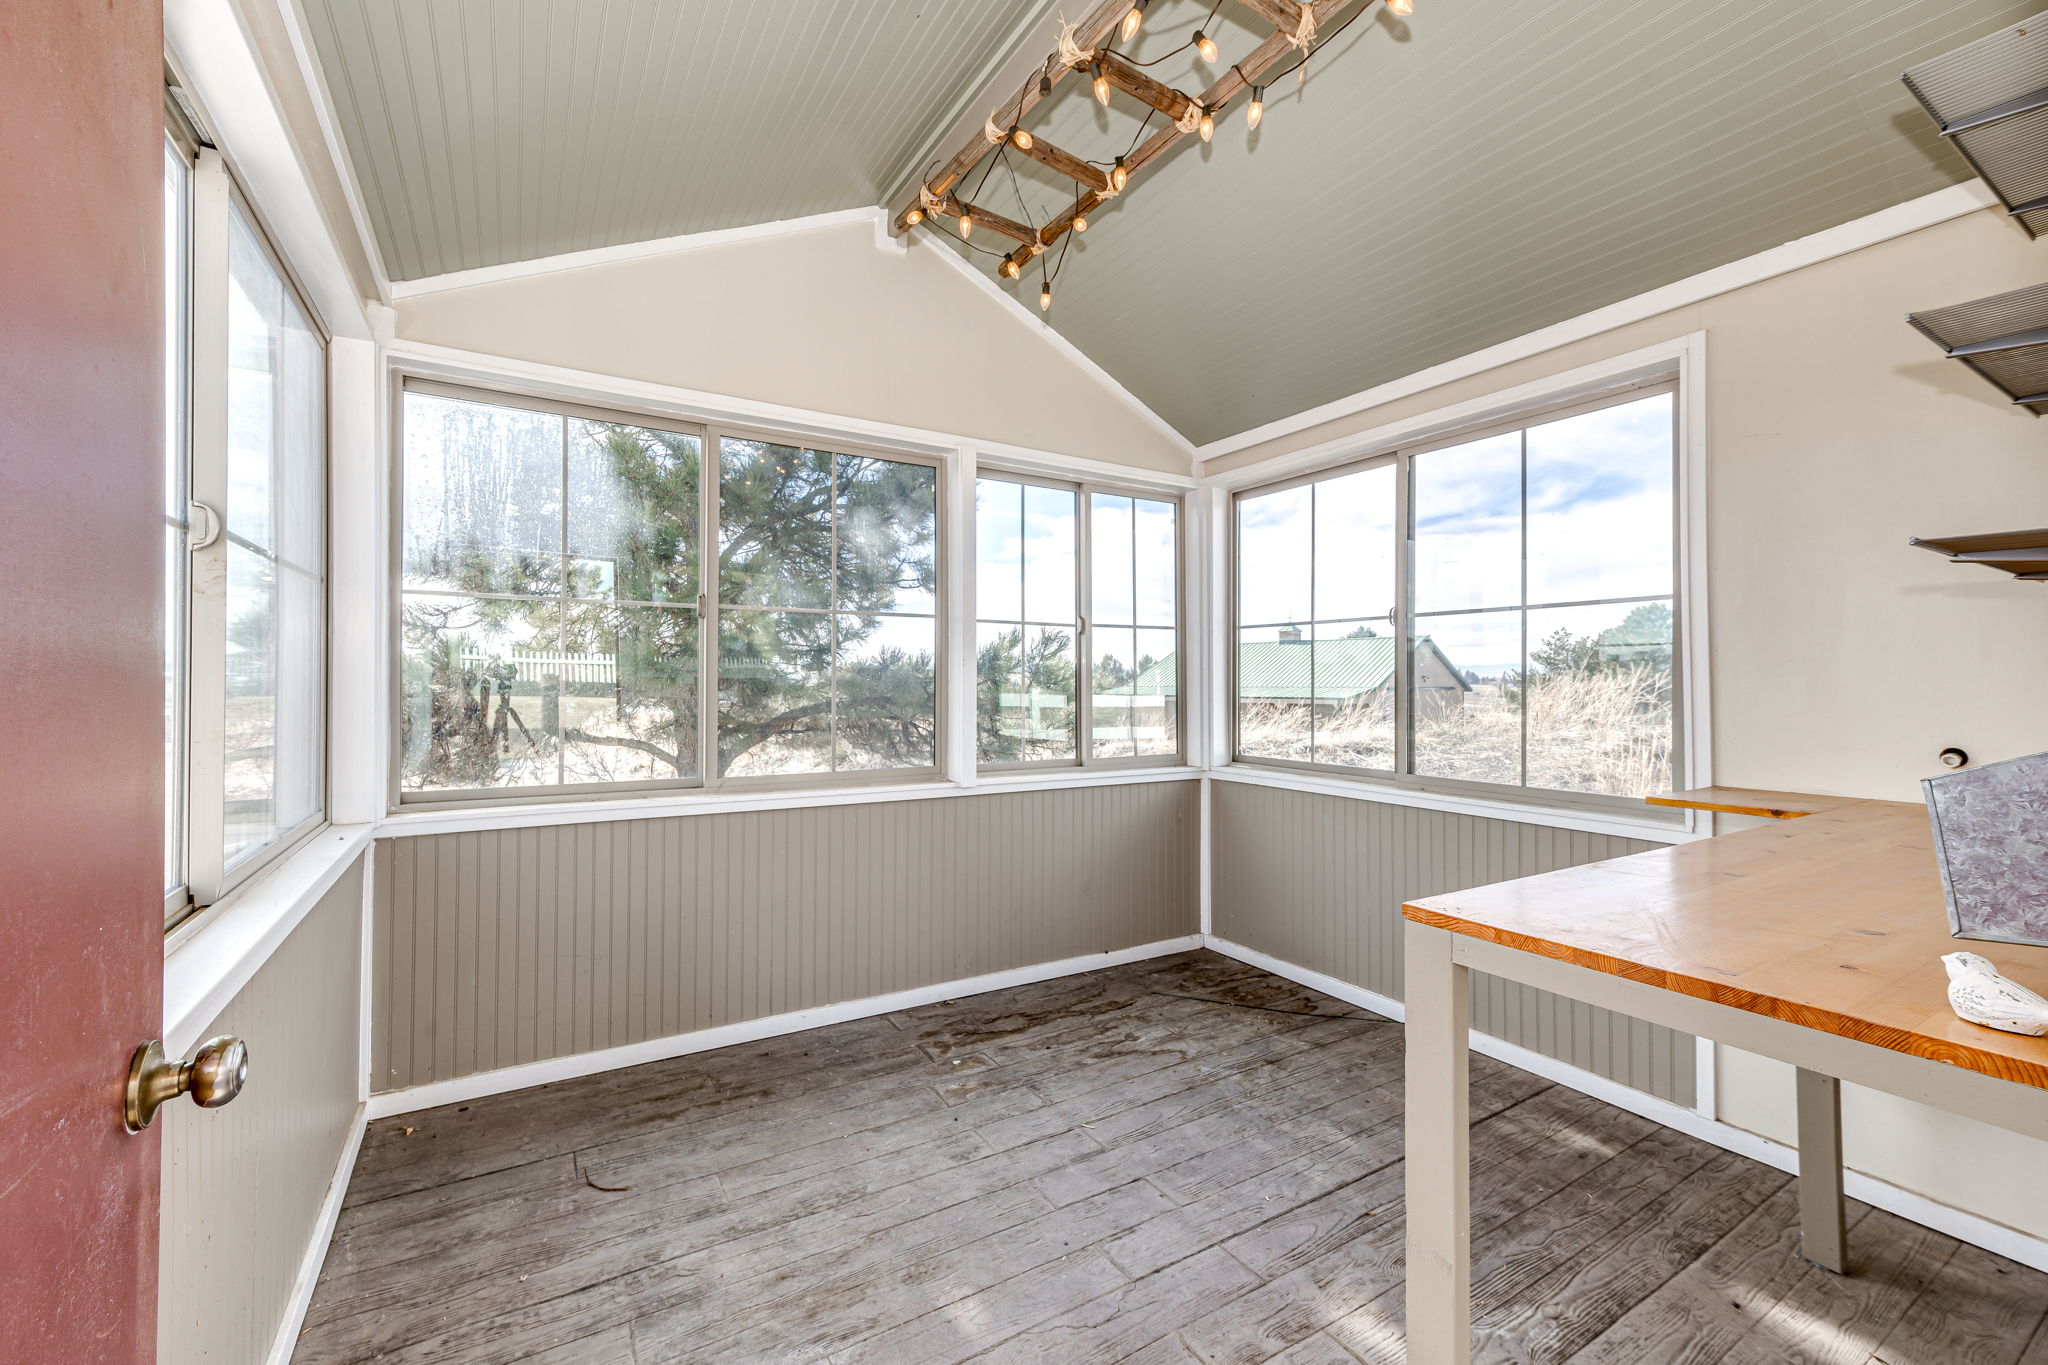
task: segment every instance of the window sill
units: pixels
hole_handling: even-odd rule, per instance
[[[459,832],[866,804],[1018,791],[1119,785],[1197,778],[1201,770],[1184,765],[1174,766],[998,774],[963,782],[934,778],[910,782],[842,788],[821,787],[724,793],[695,792],[672,796],[545,802],[469,804],[457,807],[413,808],[390,813],[377,827],[377,837],[408,837]]]
[[[1453,813],[1669,844],[1684,843],[1708,836],[1693,819],[1677,822],[1646,815],[1642,818],[1545,804],[1450,794],[1394,786],[1367,778],[1350,778],[1234,763],[1211,769],[1208,775],[1216,779]]]
[[[257,877],[167,935],[164,973],[163,1042],[167,1055],[183,1058],[207,1027],[369,845],[374,827],[367,824],[328,827]]]

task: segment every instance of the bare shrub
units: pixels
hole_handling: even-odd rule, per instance
[[[1612,668],[1596,672],[1532,676],[1528,690],[1528,786],[1638,797],[1668,789],[1671,782],[1671,698],[1669,673],[1663,669],[1637,666]]]
[[[1429,776],[1510,784],[1522,781],[1523,699],[1527,706],[1527,785],[1538,788],[1636,797],[1668,788],[1672,776],[1669,674],[1653,667],[1619,667],[1590,672],[1531,674],[1526,688],[1485,684],[1465,695],[1462,704],[1423,705],[1414,725],[1418,767]],[[1391,693],[1383,690],[1311,717],[1305,704],[1246,702],[1239,709],[1239,750],[1246,755],[1389,769],[1395,765]]]
[[[1383,689],[1336,705],[1311,717],[1306,703],[1250,702],[1239,707],[1239,750],[1248,755],[1386,769],[1394,767],[1395,738],[1391,689]]]

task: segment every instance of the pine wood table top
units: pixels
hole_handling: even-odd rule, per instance
[[[1999,1078],[2048,1089],[2048,1038],[2027,1038],[1963,1022],[1948,1008],[1942,954],[1963,949],[1985,956],[2010,978],[2048,996],[2048,949],[1955,939],[1950,936],[1927,812],[1920,804],[1711,788],[1651,798],[1659,804],[1777,816],[1772,825],[1408,903],[1402,913],[1412,921]]]
[[[1644,798],[1648,805],[1683,808],[1777,819],[1797,818],[1859,802],[1857,798],[1821,796],[1756,789],[1718,786],[1659,794]]]

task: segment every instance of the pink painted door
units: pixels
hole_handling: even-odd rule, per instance
[[[162,122],[160,6],[152,0],[0,0],[0,1358],[12,1365],[134,1365],[154,1359],[160,1133],[125,1134],[121,1093],[131,1052],[161,1025],[163,699],[159,623],[162,481]]]

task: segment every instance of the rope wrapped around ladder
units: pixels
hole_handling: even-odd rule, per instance
[[[1314,5],[1310,0],[1304,0],[1300,5],[1300,18],[1296,33],[1287,36],[1287,41],[1306,56],[1315,42],[1317,35],[1317,24]]]
[[[1091,62],[1097,53],[1093,48],[1083,49],[1076,42],[1074,36],[1077,26],[1073,23],[1062,20],[1058,43],[1059,60],[1068,68],[1077,68]]]

